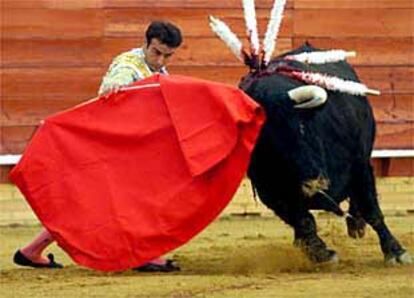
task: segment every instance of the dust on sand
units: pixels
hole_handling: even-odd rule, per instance
[[[40,227],[0,227],[0,236],[1,250],[0,254],[1,278],[0,292],[2,297],[170,297],[178,298],[191,297],[255,298],[262,297],[414,297],[414,265],[404,266],[386,267],[383,262],[377,239],[373,231],[369,228],[364,239],[356,240],[347,237],[344,223],[342,219],[329,216],[318,216],[319,233],[329,246],[339,252],[340,264],[327,266],[316,266],[307,261],[299,250],[292,246],[292,231],[277,218],[241,218],[227,217],[216,221],[206,230],[186,245],[169,255],[179,261],[182,267],[182,272],[170,274],[141,274],[131,271],[112,273],[102,273],[82,268],[73,264],[58,247],[51,248],[57,259],[67,266],[62,270],[36,270],[15,267],[11,262],[11,257],[15,250],[31,238]],[[414,254],[414,216],[388,217],[387,222],[394,233],[409,250]]]

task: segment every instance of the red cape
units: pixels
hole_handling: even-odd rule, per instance
[[[179,76],[157,76],[133,84],[144,88],[126,91],[112,95],[107,100],[101,99],[91,101],[46,119],[35,134],[18,165],[12,171],[10,177],[20,189],[40,220],[66,252],[79,264],[99,270],[110,271],[123,270],[138,266],[187,242],[214,220],[232,198],[248,166],[250,155],[264,119],[264,113],[258,105],[240,90],[227,85]]]

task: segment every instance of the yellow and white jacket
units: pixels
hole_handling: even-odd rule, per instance
[[[146,78],[156,73],[157,72],[152,71],[145,61],[145,56],[142,48],[136,48],[118,55],[112,62],[107,72],[102,81],[98,94],[101,95],[107,92],[111,89],[116,86],[125,86],[130,84],[136,81]],[[159,73],[168,74],[164,66]]]

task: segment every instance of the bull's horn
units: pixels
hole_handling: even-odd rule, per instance
[[[296,103],[295,108],[308,109],[320,106],[326,102],[327,98],[327,92],[322,88],[318,86],[311,85],[307,86],[304,86],[293,89],[288,92],[289,97]]]

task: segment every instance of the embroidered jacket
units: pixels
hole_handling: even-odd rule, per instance
[[[101,95],[107,92],[114,87],[119,86],[125,86],[130,84],[136,81],[143,79],[152,75],[157,72],[152,71],[145,61],[145,56],[142,48],[137,48],[121,54],[116,57],[112,62],[107,72],[102,81],[98,94]],[[168,74],[164,66],[159,73]]]

